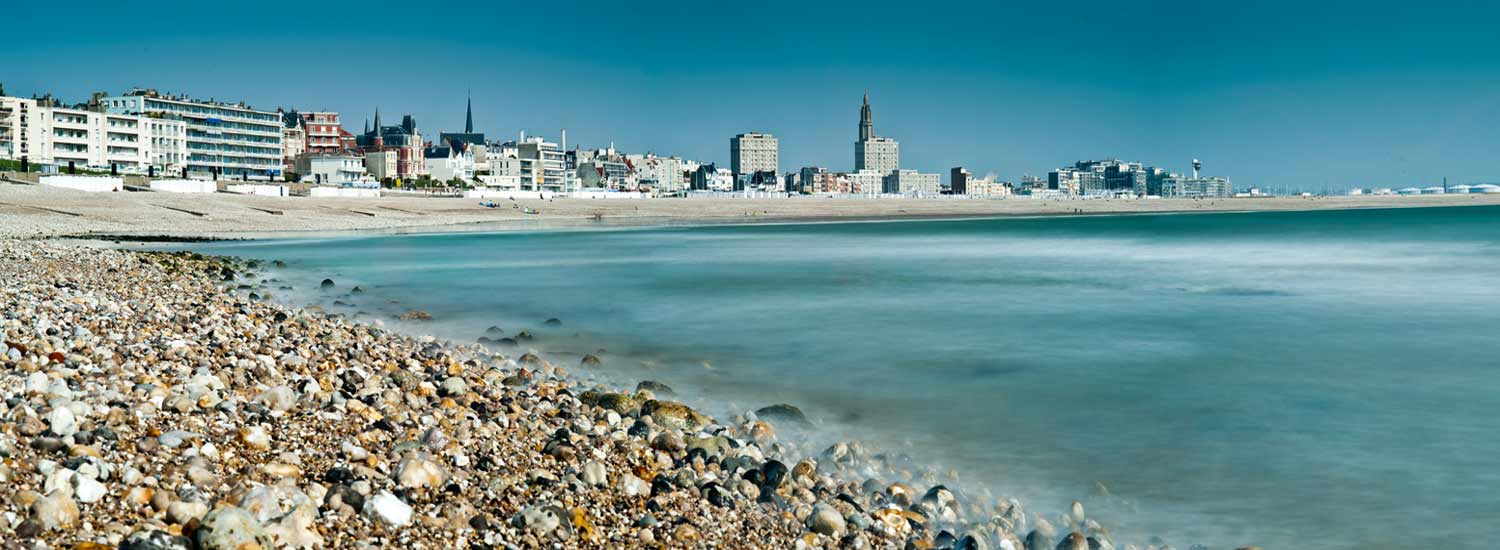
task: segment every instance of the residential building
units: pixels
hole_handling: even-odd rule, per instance
[[[57,106],[55,101],[0,97],[0,158],[21,159],[40,165],[69,166],[131,173],[180,172],[186,158],[185,123],[179,120],[159,119],[146,116],[104,113],[81,105],[74,107]],[[97,104],[99,96],[92,103]]]
[[[779,171],[779,148],[778,141],[773,135],[753,132],[739,134],[730,140],[731,170],[736,180],[743,176],[765,171],[775,173]]]
[[[39,160],[42,120],[37,100],[0,96],[0,159],[18,160],[25,158],[34,162]]]
[[[314,154],[333,154],[343,152],[346,148],[344,143],[343,130],[339,113],[328,111],[300,113],[302,125],[305,129],[307,140],[307,151]]]
[[[950,189],[952,194],[957,195],[964,195],[969,194],[967,183],[971,177],[970,173],[962,167],[953,167],[950,171]]]
[[[691,191],[732,191],[734,186],[734,179],[732,171],[727,169],[717,168],[714,163],[700,165],[693,174],[691,182]]]
[[[660,193],[674,193],[684,190],[686,186],[682,160],[676,157],[660,157],[649,153],[645,155],[625,155],[626,160],[635,168],[638,188],[653,190]]]
[[[431,177],[435,180],[447,182],[456,179],[468,184],[475,180],[474,169],[475,165],[473,153],[468,147],[453,147],[446,144],[424,148],[424,161]]]
[[[996,180],[993,176],[988,176],[981,178],[977,178],[969,177],[966,182],[966,195],[973,197],[984,197],[991,198],[1008,196],[1012,194],[1013,189],[1010,183]]]
[[[517,144],[517,154],[520,161],[520,176],[522,190],[563,192],[567,191],[571,180],[566,171],[566,157],[561,147],[556,143],[547,141],[540,137],[526,138],[523,133],[521,142]]]
[[[148,89],[137,89],[125,95],[97,99],[105,113],[113,115],[139,115],[185,122],[186,169],[190,172],[228,178],[251,178],[264,179],[276,177],[283,172],[283,126],[281,115],[273,111],[256,110],[244,104],[195,100],[185,97],[164,95]]]
[[[306,129],[302,124],[301,115],[295,111],[282,114],[283,126],[283,168],[286,173],[295,173],[296,159],[307,152],[307,144]]]
[[[1197,176],[1185,176],[1172,174],[1162,179],[1161,196],[1171,198],[1227,198],[1233,195],[1232,186],[1229,179],[1221,177]]]
[[[922,173],[915,170],[895,170],[886,175],[883,181],[883,192],[889,194],[897,194],[923,196],[936,196],[940,193],[941,175],[934,173]]]
[[[871,170],[885,175],[899,168],[899,143],[893,139],[880,137],[874,133],[872,111],[866,93],[863,101],[859,126],[859,138],[855,145],[855,171]]]
[[[368,176],[365,166],[365,160],[363,156],[350,152],[336,154],[319,154],[305,153],[297,159],[296,173],[302,176],[302,181],[326,185],[353,186],[366,186],[375,183]]]
[[[859,194],[880,194],[885,192],[885,178],[892,172],[883,172],[876,170],[867,169],[845,174],[850,188],[845,192]]]
[[[367,127],[362,135],[356,137],[356,145],[359,151],[366,152],[394,151],[397,156],[396,176],[400,178],[411,179],[428,173],[423,150],[424,142],[413,117],[409,115],[404,116],[400,125],[383,125],[378,108],[375,115],[373,128]]]
[[[394,180],[399,178],[398,167],[398,153],[392,149],[385,151],[373,151],[364,153],[365,165],[368,174],[378,181]]]

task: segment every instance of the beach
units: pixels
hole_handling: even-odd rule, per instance
[[[815,456],[797,456],[777,433],[807,421],[795,406],[776,405],[717,420],[673,399],[670,386],[642,379],[634,388],[586,387],[573,383],[569,370],[608,368],[594,355],[567,365],[526,349],[530,334],[494,332],[487,344],[457,344],[385,331],[378,323],[353,323],[335,315],[271,304],[263,296],[276,282],[257,277],[258,264],[186,253],[149,253],[0,240],[5,371],[0,374],[0,501],[5,519],[0,536],[14,547],[123,548],[127,549],[412,548],[1052,548],[1111,548],[1107,534],[1077,503],[1067,515],[1050,519],[1030,515],[1016,501],[944,486],[936,471],[865,450],[857,441],[832,445]],[[331,279],[320,285],[328,292],[347,292]]]
[[[895,548],[1012,549],[1167,548],[1159,539],[1113,534],[1122,506],[1104,485],[1080,501],[1039,504],[973,481],[944,463],[852,437],[825,441],[840,430],[811,399],[742,403],[641,375],[618,350],[550,346],[579,326],[569,317],[485,330],[482,337],[447,340],[426,335],[450,312],[380,304],[393,288],[361,288],[331,272],[322,283],[274,258],[236,259],[231,249],[211,255],[127,251],[37,237],[139,236],[185,239],[228,239],[385,231],[426,233],[566,227],[1073,215],[1146,214],[1145,207],[1187,209],[1200,201],[943,201],[689,200],[532,202],[548,218],[478,207],[463,199],[276,199],[131,193],[92,196],[27,186],[0,186],[0,266],[4,372],[0,374],[0,501],[5,508],[0,538],[54,547],[95,548],[546,548]],[[1288,211],[1493,204],[1492,196],[1445,196],[1203,201],[1194,211],[1217,212],[1225,203]],[[1207,295],[1254,300],[1273,295],[1237,287]],[[242,211],[279,210],[276,223],[250,224]],[[766,205],[760,217],[731,214],[747,204]],[[327,307],[291,305],[311,292]],[[823,431],[815,444],[800,436],[813,428]],[[1252,531],[1227,548],[1257,541]],[[630,216],[636,202],[650,215]],[[1109,218],[1081,216],[1081,224]]]
[[[533,230],[550,228],[857,220],[1215,212],[1232,211],[1289,211],[1489,205],[1500,204],[1500,194],[1254,198],[1198,200],[1176,199],[1047,200],[1016,197],[1005,199],[875,199],[802,197],[787,199],[591,199],[515,200],[493,199],[498,208],[480,207],[481,199],[392,196],[376,198],[257,197],[222,193],[197,195],[147,192],[88,193],[42,186],[0,183],[0,237],[19,238],[102,235],[192,238],[250,238],[302,232],[385,231]]]

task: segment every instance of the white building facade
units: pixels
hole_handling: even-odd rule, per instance
[[[941,175],[934,173],[921,173],[915,170],[895,170],[886,175],[883,181],[883,193],[922,196],[937,196],[940,192]]]
[[[127,95],[103,98],[102,105],[108,114],[146,115],[186,122],[187,168],[190,172],[235,179],[242,177],[264,179],[280,176],[283,169],[283,123],[280,113],[252,109],[245,105],[203,101],[160,95],[150,90],[137,90]]]
[[[739,134],[730,140],[731,170],[735,177],[743,175],[766,171],[775,173],[779,171],[779,144],[777,138],[770,134],[751,132]]]

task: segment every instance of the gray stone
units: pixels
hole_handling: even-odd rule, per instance
[[[239,550],[253,544],[261,548],[272,548],[272,539],[248,511],[235,507],[225,507],[212,510],[204,516],[198,529],[193,535],[200,550]]]

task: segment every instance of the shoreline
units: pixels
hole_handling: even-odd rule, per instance
[[[0,184],[0,238],[68,238],[173,242],[269,238],[338,234],[387,234],[689,226],[945,220],[1076,216],[1275,212],[1360,209],[1500,206],[1500,194],[1212,199],[920,199],[798,198],[776,199],[655,199],[621,200],[571,199],[510,201],[512,208],[483,208],[471,199],[395,197],[368,199],[320,198],[274,198],[223,194],[183,195],[164,193],[131,193],[95,194],[27,185]],[[521,214],[522,206],[543,211],[538,215]]]
[[[644,380],[633,390],[588,387],[544,353],[519,347],[492,350],[396,333],[314,310],[276,305],[254,295],[276,283],[256,276],[257,262],[187,253],[136,252],[0,239],[7,285],[0,298],[13,313],[5,322],[8,399],[1,410],[0,447],[9,447],[0,494],[17,521],[0,529],[9,538],[141,548],[147,539],[188,540],[205,550],[224,540],[274,547],[337,547],[401,541],[423,547],[470,544],[474,547],[573,545],[588,547],[840,547],[1050,548],[1060,538],[1067,548],[1112,547],[1106,530],[1076,503],[1072,512],[1051,518],[1026,511],[1016,500],[981,496],[941,484],[931,469],[914,472],[855,442],[838,443],[813,457],[797,456],[775,433],[805,422],[794,407],[765,408],[719,422],[679,402],[666,400],[671,388]],[[45,309],[58,301],[85,304],[80,313]],[[602,368],[590,355],[572,369]]]

